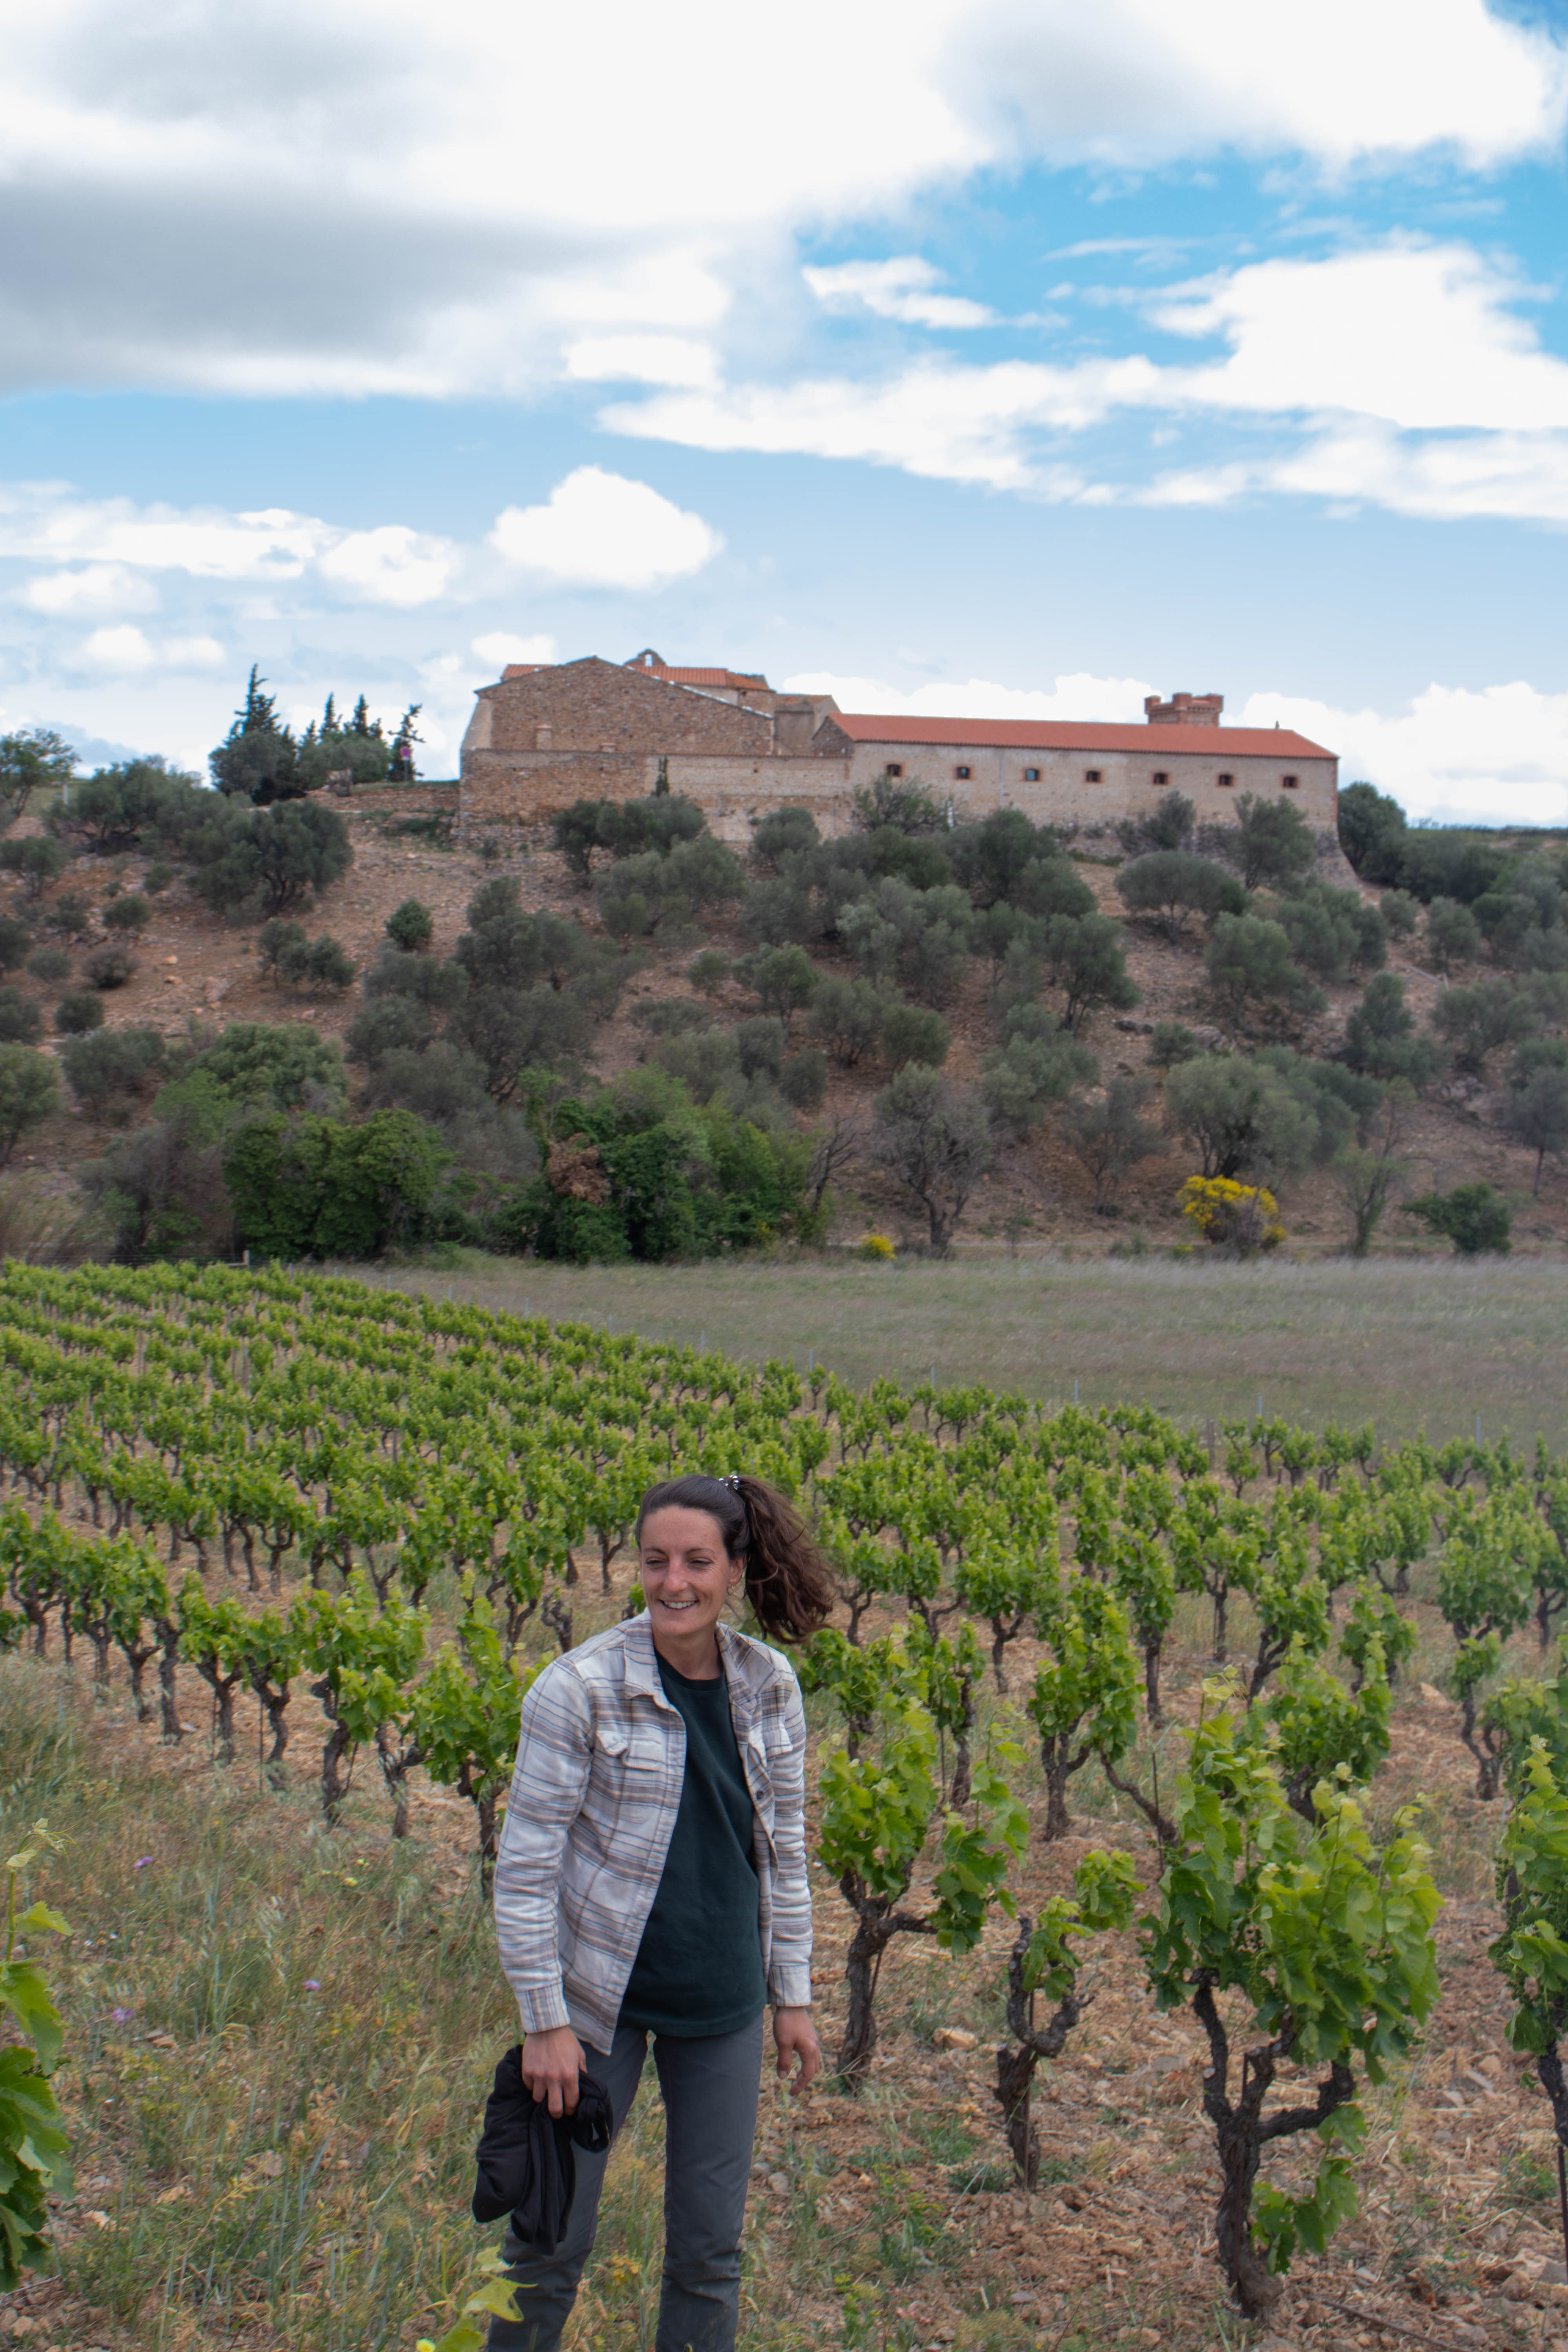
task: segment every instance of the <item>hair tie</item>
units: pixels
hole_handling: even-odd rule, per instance
[[[740,1491],[740,1474],[726,1474],[720,1478],[719,1482],[732,1489],[738,1496]]]

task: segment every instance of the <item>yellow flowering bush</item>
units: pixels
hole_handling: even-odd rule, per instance
[[[1185,1181],[1179,1196],[1180,1212],[1194,1225],[1208,1244],[1241,1255],[1276,1248],[1286,1237],[1275,1198],[1266,1188],[1247,1186],[1230,1178],[1193,1176]]]
[[[858,1254],[862,1259],[878,1263],[893,1262],[897,1255],[896,1244],[887,1236],[877,1232],[867,1234],[859,1245]]]

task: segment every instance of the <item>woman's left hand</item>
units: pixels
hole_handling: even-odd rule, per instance
[[[776,2075],[790,2078],[790,2086],[796,2094],[805,2091],[821,2068],[822,2055],[811,2012],[808,2008],[774,2008],[773,2031],[777,2052]]]

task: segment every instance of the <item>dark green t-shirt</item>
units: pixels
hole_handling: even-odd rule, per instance
[[[660,1881],[620,2010],[620,2023],[687,2039],[737,2032],[760,2015],[767,1997],[760,1948],[758,1876],[752,1851],[753,1808],[739,1756],[724,1675],[692,1681],[660,1657],[658,1665],[664,1692],[686,1722],[687,1755],[679,1810]]]

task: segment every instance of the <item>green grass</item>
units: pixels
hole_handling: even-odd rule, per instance
[[[1026,1255],[994,1264],[911,1262],[890,1267],[808,1257],[661,1267],[574,1268],[471,1255],[446,1267],[393,1273],[394,1283],[493,1307],[635,1329],[651,1340],[698,1343],[750,1361],[780,1356],[805,1370],[809,1353],[858,1387],[879,1375],[958,1384],[980,1381],[1055,1401],[1146,1401],[1185,1423],[1264,1412],[1314,1427],[1373,1421],[1384,1436],[1473,1434],[1478,1417],[1489,1441],[1508,1430],[1528,1445],[1541,1431],[1556,1451],[1568,1445],[1568,1263],[1521,1259],[1467,1265],[1447,1258],[1232,1265],[1205,1262],[1076,1260]]]

